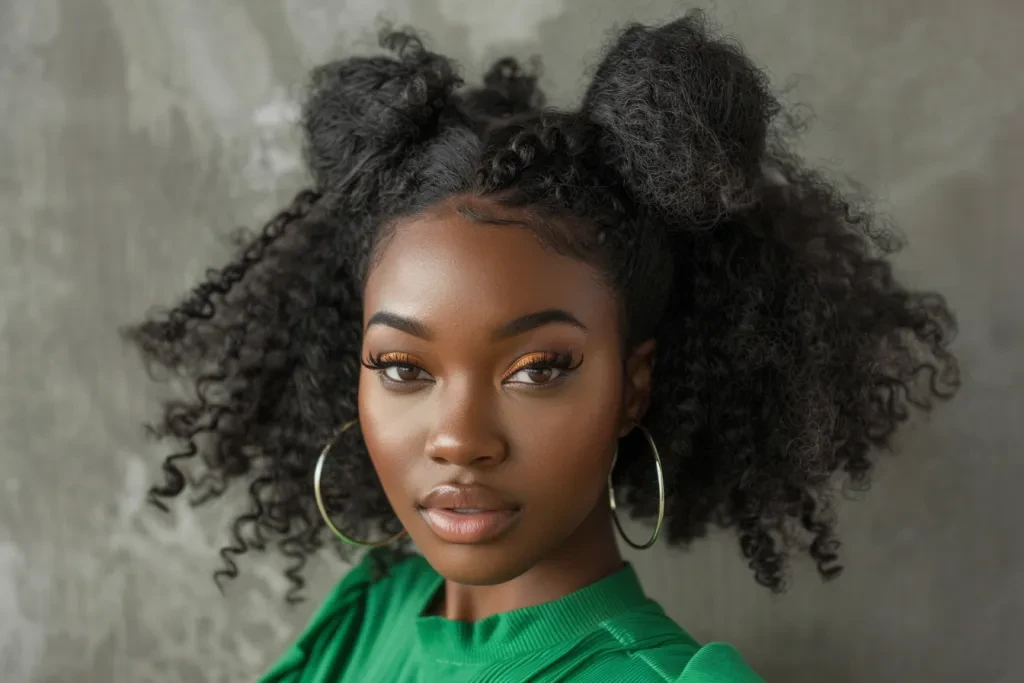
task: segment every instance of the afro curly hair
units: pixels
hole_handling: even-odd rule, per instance
[[[622,297],[626,345],[657,339],[656,373],[650,407],[643,421],[664,451],[667,541],[687,545],[714,525],[733,530],[758,583],[781,591],[791,551],[807,552],[826,579],[839,572],[831,495],[839,484],[866,485],[875,452],[884,451],[912,411],[953,395],[960,381],[956,360],[948,349],[956,324],[941,295],[908,290],[896,281],[887,258],[896,244],[883,220],[800,160],[788,142],[799,127],[772,94],[767,79],[735,43],[717,35],[703,14],[696,12],[661,26],[630,25],[607,47],[577,110],[547,110],[533,74],[508,57],[495,64],[478,87],[465,87],[452,61],[430,51],[412,31],[384,31],[380,42],[391,54],[351,57],[313,70],[302,122],[313,185],[242,244],[235,260],[212,273],[171,309],[124,331],[148,362],[188,378],[195,395],[166,404],[154,432],[184,445],[163,463],[164,481],[150,490],[155,505],[189,490],[206,501],[238,482],[248,484],[250,508],[237,515],[216,579],[238,575],[237,555],[274,543],[289,560],[290,600],[301,596],[305,560],[325,544],[311,484],[316,457],[342,424],[356,417],[364,281],[377,249],[399,220],[461,193],[528,210],[539,218],[534,229],[550,246],[599,267]],[[394,532],[397,525],[364,446],[352,429],[342,436],[347,453],[329,490],[336,519],[358,537]],[[625,450],[615,469],[619,506],[641,520],[655,514],[657,496],[643,460]]]

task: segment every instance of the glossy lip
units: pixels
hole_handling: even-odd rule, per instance
[[[474,544],[492,541],[507,532],[519,519],[521,510],[520,506],[486,486],[450,483],[436,487],[419,502],[418,510],[432,530],[442,540],[456,544]]]
[[[419,500],[418,505],[423,508],[434,509],[446,509],[450,510],[461,509],[492,511],[518,509],[520,506],[488,487],[477,484],[463,484],[451,482],[437,486],[425,496]]]
[[[516,509],[463,513],[441,508],[421,508],[420,513],[435,534],[444,541],[455,544],[477,544],[493,541],[508,531],[519,519],[520,511]]]

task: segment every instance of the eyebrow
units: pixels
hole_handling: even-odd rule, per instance
[[[492,337],[496,340],[504,340],[550,324],[567,324],[585,331],[587,327],[574,316],[564,309],[552,308],[524,315],[510,321],[499,328]]]
[[[373,314],[368,321],[365,329],[367,330],[376,325],[389,327],[426,340],[432,339],[432,335],[425,325],[418,320],[387,311],[381,310]]]
[[[587,327],[574,316],[564,309],[552,308],[520,316],[504,324],[495,330],[492,338],[496,341],[508,339],[547,325],[556,324],[566,324],[586,331]],[[386,326],[426,340],[433,340],[433,333],[421,321],[389,311],[381,310],[373,314],[367,322],[366,331],[376,325]]]

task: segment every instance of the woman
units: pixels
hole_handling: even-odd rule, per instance
[[[287,574],[299,592],[304,563],[331,530],[351,547],[375,547],[333,590],[299,639],[262,680],[270,682],[427,681],[759,681],[735,651],[723,643],[700,646],[647,597],[617,547],[616,531],[633,547],[690,543],[714,524],[734,530],[756,582],[780,591],[791,547],[805,548],[824,578],[839,573],[828,494],[838,475],[865,484],[874,450],[886,447],[909,410],[952,395],[959,378],[947,345],[955,324],[941,297],[907,290],[896,282],[884,257],[888,241],[871,217],[790,152],[784,135],[792,129],[763,76],[734,44],[713,36],[699,13],[665,25],[628,27],[604,55],[578,110],[546,111],[533,78],[505,59],[487,74],[482,88],[464,88],[451,62],[402,32],[382,36],[395,56],[357,57],[316,68],[302,122],[314,184],[175,308],[129,333],[150,361],[193,379],[195,399],[168,404],[157,431],[189,445],[165,462],[166,482],[152,491],[156,503],[191,488],[206,498],[247,479],[252,507],[238,517],[221,576],[236,576],[235,556],[273,541],[294,564]],[[649,523],[649,538],[628,537],[616,516],[626,512]]]

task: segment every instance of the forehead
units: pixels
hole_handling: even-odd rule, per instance
[[[551,308],[560,308],[570,311],[588,326],[616,326],[616,300],[613,292],[603,283],[597,270],[583,261],[546,249],[534,230],[516,225],[494,225],[471,220],[452,210],[446,210],[407,219],[396,225],[367,280],[364,295],[365,316],[384,310],[429,320],[451,314],[473,315],[472,321],[500,323],[517,316]]]

